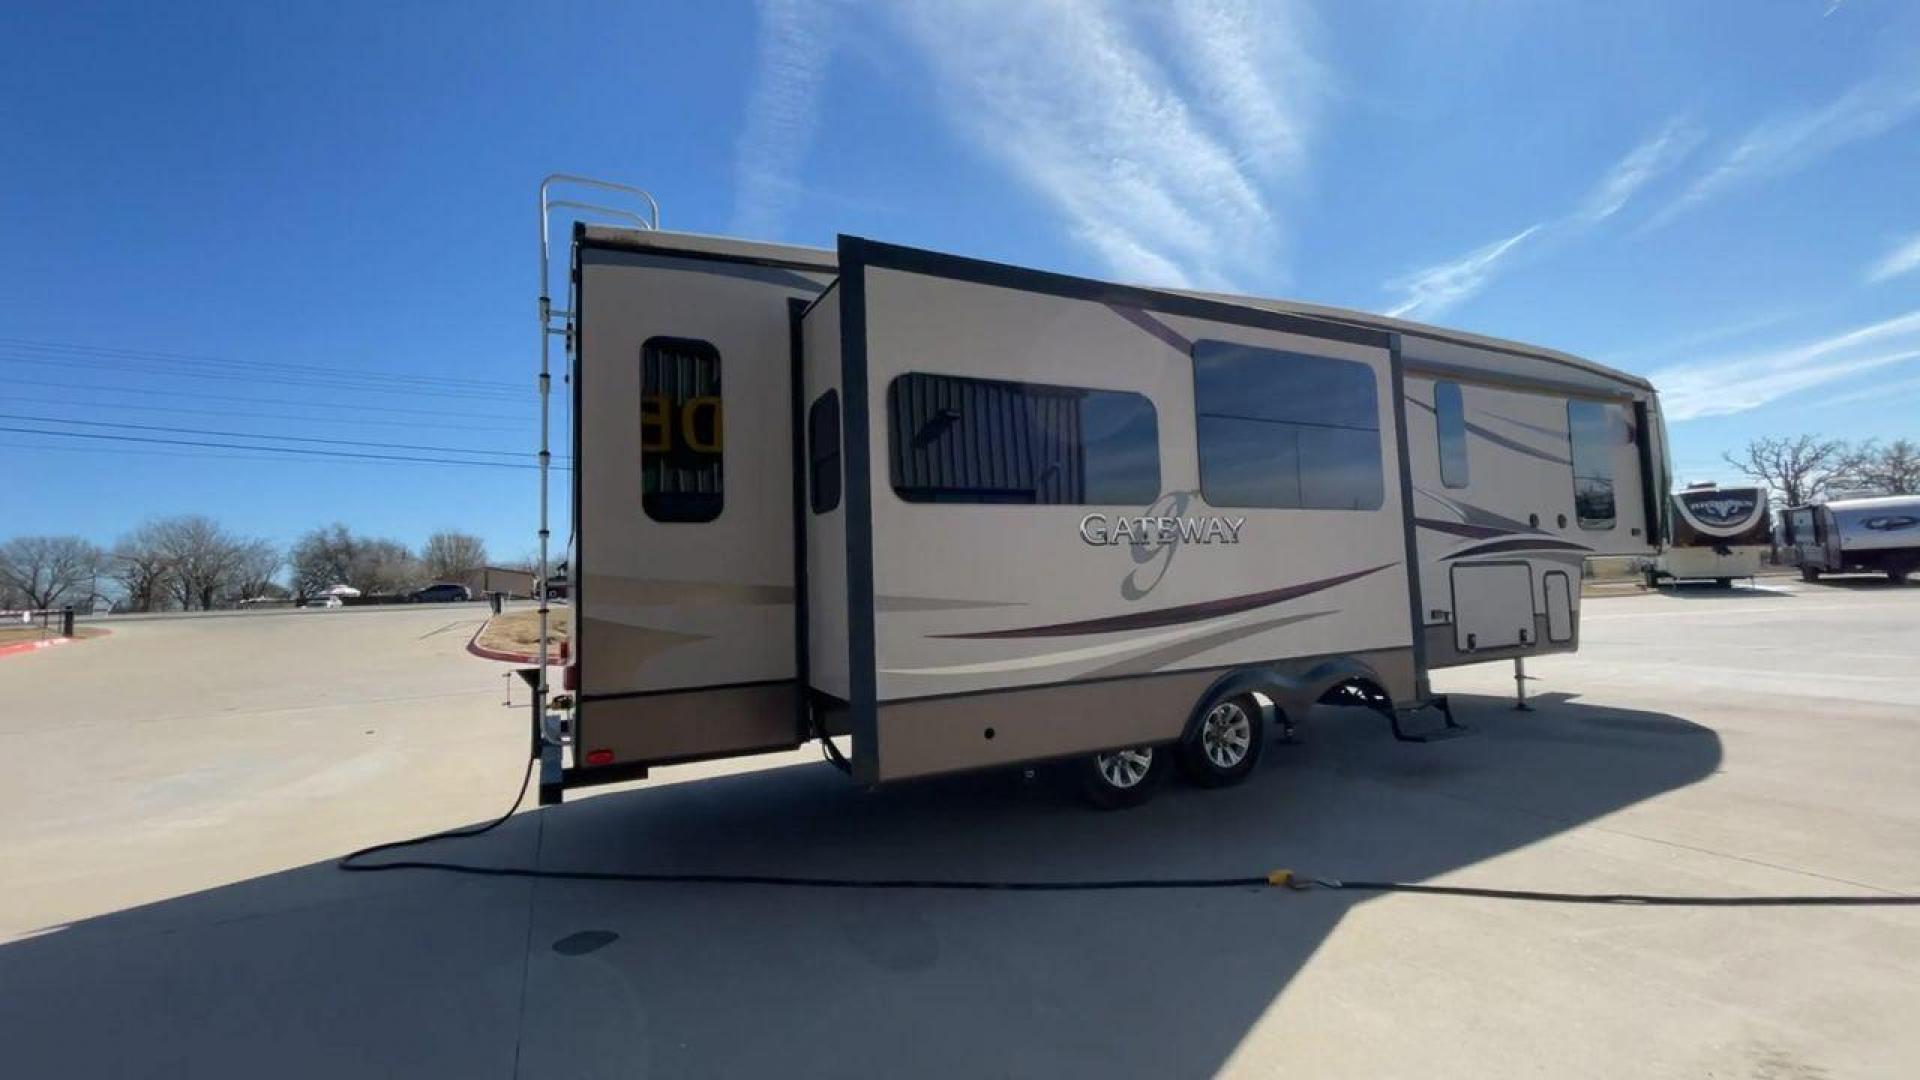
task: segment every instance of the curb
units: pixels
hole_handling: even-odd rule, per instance
[[[0,645],[0,657],[42,650],[83,639],[75,638],[54,637],[46,640]],[[94,637],[105,637],[111,631],[103,630]]]
[[[486,659],[513,663],[536,664],[538,659],[535,654],[513,652],[486,647],[479,644],[479,638],[491,622],[490,618],[478,628],[468,642],[466,649],[471,654]],[[549,657],[548,666],[563,666],[567,663],[568,655],[566,643],[560,643],[554,654]]]

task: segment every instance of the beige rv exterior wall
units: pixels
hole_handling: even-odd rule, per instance
[[[1156,313],[1152,317],[1186,339],[1217,339],[1359,361],[1376,373],[1386,503],[1378,512],[1211,508],[1200,495],[1190,356],[1102,304],[882,269],[867,270],[866,312],[874,508],[877,684],[879,701],[1240,664],[1296,656],[1358,653],[1409,646],[1411,639],[1389,355],[1381,349]],[[1079,522],[1089,511],[1130,514],[1158,513],[1148,506],[1009,506],[906,503],[891,489],[886,400],[892,378],[908,370],[1129,391],[1151,398],[1157,411],[1163,508],[1182,502],[1186,514],[1245,517],[1241,544],[1165,547],[1136,562],[1132,546],[1091,547],[1079,537]],[[1131,614],[1220,600],[1367,570],[1373,573],[1301,598],[1222,617],[1121,633],[958,641],[949,636]]]
[[[791,495],[789,297],[811,298],[830,275],[777,272],[709,259],[674,260],[670,254],[611,252],[588,248],[581,252],[580,452],[575,461],[579,486],[576,614],[583,697],[794,678]],[[719,518],[709,523],[661,523],[648,518],[641,505],[641,344],[657,334],[711,341],[721,357],[724,502]]]
[[[1568,398],[1458,381],[1467,428],[1468,485],[1457,489],[1445,486],[1441,476],[1434,378],[1410,372],[1405,379],[1407,428],[1424,624],[1447,627],[1457,606],[1453,599],[1451,570],[1456,563],[1472,561],[1471,551],[1494,543],[1532,541],[1550,549],[1493,552],[1480,557],[1489,560],[1527,562],[1531,572],[1535,612],[1544,618],[1548,608],[1546,572],[1559,569],[1577,583],[1586,552],[1562,545],[1606,544],[1609,535],[1580,529],[1575,517],[1566,407]],[[1537,634],[1530,654],[1569,650],[1572,642],[1555,643]],[[1495,535],[1463,536],[1435,526],[1479,526]],[[1429,657],[1440,667],[1456,660],[1450,654]],[[1579,599],[1575,589],[1570,612],[1577,623]],[[1629,480],[1638,485],[1637,461]]]
[[[849,699],[846,520],[843,453],[843,492],[840,505],[828,513],[807,515],[809,686],[844,700]],[[803,415],[824,392],[841,388],[841,291],[832,289],[806,313],[802,327],[804,404]],[[842,398],[843,427],[846,402]]]

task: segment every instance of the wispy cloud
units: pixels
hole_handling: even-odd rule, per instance
[[[1803,344],[1697,364],[1679,365],[1653,372],[1649,378],[1660,391],[1665,415],[1675,421],[1743,412],[1847,376],[1920,358],[1920,311],[1915,311]]]
[[[1761,122],[1730,148],[1721,160],[1645,224],[1645,230],[1658,229],[1728,190],[1741,185],[1794,172],[1850,144],[1876,137],[1902,124],[1920,111],[1920,83],[1909,77],[1903,79],[1876,78],[1856,85],[1823,107],[1783,114]]]
[[[1915,234],[1899,244],[1874,264],[1867,273],[1866,280],[1870,283],[1876,283],[1920,269],[1920,234]]]
[[[1711,326],[1642,346],[1601,352],[1597,357],[1614,366],[1627,366],[1639,360],[1665,361],[1671,364],[1675,358],[1697,351],[1700,346],[1738,338],[1808,314],[1805,307],[1781,306],[1757,316]]]
[[[1897,400],[1906,400],[1920,395],[1920,377],[1887,381],[1875,380],[1871,385],[1815,401],[1805,407],[1811,409],[1869,402],[1880,404]]]
[[[1286,0],[1257,4],[1242,0],[1193,0],[1168,5],[1169,37],[1182,70],[1198,90],[1198,105],[1222,126],[1247,166],[1259,176],[1292,176],[1306,169],[1314,123],[1331,75],[1309,50],[1315,34],[1311,17],[1303,6]]]
[[[731,230],[744,237],[777,237],[797,198],[797,175],[818,124],[820,98],[832,50],[833,0],[759,0],[759,41],[746,125],[736,145],[736,201]]]
[[[1260,182],[1304,168],[1317,79],[1300,61],[1287,7],[1268,9],[1222,0],[1173,14],[1165,25],[1174,56],[1191,71],[1201,94],[1194,99],[1140,43],[1144,35],[1113,8],[1093,0],[957,0],[899,7],[908,38],[919,45],[937,80],[952,122],[1060,213],[1069,232],[1121,277],[1158,284],[1229,289],[1232,275],[1274,254],[1282,234]]]
[[[1391,315],[1430,319],[1480,292],[1516,255],[1549,239],[1563,238],[1596,226],[1619,212],[1652,180],[1673,168],[1701,139],[1700,131],[1684,117],[1673,119],[1618,160],[1586,194],[1574,210],[1561,217],[1537,222],[1514,234],[1482,246],[1454,260],[1430,266],[1388,282],[1386,288],[1403,296],[1387,313]]]
[[[1406,298],[1387,312],[1390,316],[1430,317],[1444,311],[1481,290],[1507,255],[1540,231],[1545,224],[1534,224],[1513,235],[1485,246],[1457,260],[1428,267],[1397,281],[1389,283],[1389,287],[1404,293]]]
[[[1705,133],[1684,117],[1674,119],[1619,160],[1591,191],[1574,218],[1591,224],[1601,222],[1619,212],[1646,184],[1672,168],[1698,145]]]

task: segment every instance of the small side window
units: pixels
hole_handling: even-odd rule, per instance
[[[812,512],[818,514],[831,512],[840,505],[842,484],[841,455],[841,413],[837,390],[829,389],[810,406],[808,417],[809,499]]]
[[[1576,511],[1579,527],[1591,530],[1609,530],[1615,527],[1616,513],[1613,467],[1614,450],[1621,442],[1620,433],[1627,429],[1618,406],[1598,402],[1573,400],[1568,403],[1571,458]]]
[[[651,520],[669,523],[699,523],[714,521],[723,509],[723,423],[720,355],[711,343],[690,339],[658,337],[647,340],[641,348],[641,461],[643,510]]]
[[[1448,488],[1464,488],[1469,486],[1470,478],[1467,436],[1461,387],[1455,382],[1437,382],[1434,390],[1440,469],[1443,485]]]

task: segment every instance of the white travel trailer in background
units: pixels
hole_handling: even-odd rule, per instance
[[[1920,496],[1907,495],[1841,499],[1789,508],[1784,515],[1783,537],[1791,561],[1800,567],[1803,579],[1814,582],[1824,574],[1870,573],[1886,575],[1892,583],[1903,583],[1909,575],[1920,568]]]
[[[1661,580],[1712,580],[1724,588],[1735,579],[1754,577],[1773,548],[1768,492],[1762,487],[1723,487],[1704,482],[1673,493],[1664,541],[1656,562],[1647,570],[1647,584],[1654,586]]]
[[[1460,731],[1426,677],[1433,668],[1570,651],[1578,645],[1581,565],[1587,555],[1651,555],[1664,496],[1664,450],[1655,394],[1645,381],[1557,352],[1336,309],[1123,286],[845,237],[830,251],[583,224],[572,235],[571,301],[549,328],[568,342],[573,410],[572,605],[570,724],[542,723],[544,801],[571,787],[638,778],[657,765],[785,749],[816,738],[862,784],[1014,763],[1068,761],[1099,804],[1140,801],[1173,760],[1202,785],[1231,784],[1251,772],[1266,737],[1324,699],[1373,706],[1412,741]]]

